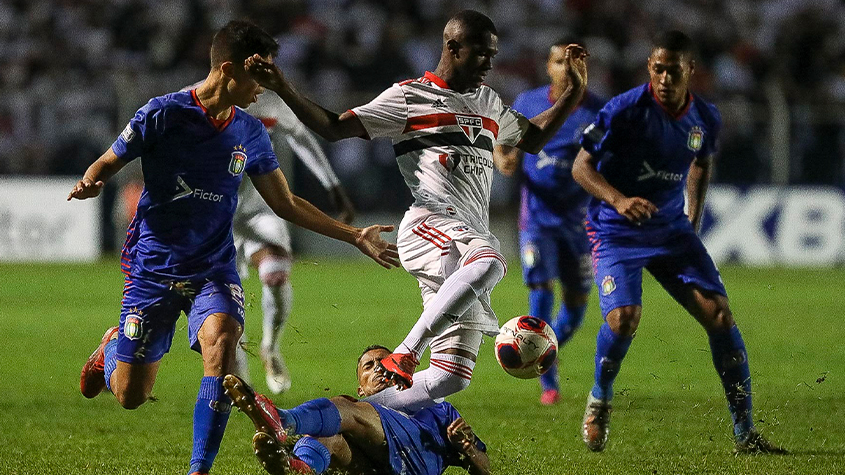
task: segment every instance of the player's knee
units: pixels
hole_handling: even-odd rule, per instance
[[[626,336],[630,336],[635,333],[639,323],[641,315],[641,307],[637,306],[624,306],[613,310],[608,314],[606,319],[608,324],[613,332],[619,335]]]
[[[471,265],[478,273],[478,282],[481,288],[488,290],[492,289],[505,275],[507,270],[505,258],[499,252],[492,248],[486,246],[477,249],[469,254],[463,265],[466,267]]]
[[[706,330],[729,331],[735,324],[734,318],[730,309],[726,307],[717,308],[709,322],[709,328]]]
[[[539,290],[552,291],[553,289],[553,282],[551,281],[545,281],[547,282],[537,283],[529,283],[528,286],[530,290]]]
[[[136,409],[145,403],[149,399],[150,395],[142,391],[116,391],[114,394],[119,403],[123,408],[131,410]]]
[[[288,282],[291,268],[291,261],[289,257],[270,254],[262,259],[258,266],[258,271],[259,277],[262,283],[268,286],[275,287],[281,286]]]
[[[427,389],[429,394],[432,399],[444,398],[468,388],[471,382],[471,375],[460,375],[449,373],[441,378],[431,381]]]

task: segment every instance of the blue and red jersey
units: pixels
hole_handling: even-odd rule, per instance
[[[200,280],[235,271],[235,250],[232,234],[232,221],[237,203],[237,191],[245,172],[250,175],[262,175],[279,167],[265,128],[260,121],[234,106],[225,122],[211,118],[192,90],[173,93],[154,98],[139,110],[112,146],[114,153],[126,162],[141,157],[145,185],[133,220],[129,227],[122,255],[122,269],[129,275],[159,279]]]
[[[594,120],[605,101],[592,93],[587,92],[581,104],[570,115],[555,135],[538,154],[525,153],[522,164],[523,175],[520,229],[547,228],[560,228],[574,223],[580,226],[584,219],[586,206],[589,196],[572,178],[572,165],[581,147],[580,142],[582,133]],[[513,108],[529,118],[533,118],[551,107],[554,103],[550,96],[550,86],[546,85],[520,94],[513,103]]]
[[[691,227],[684,209],[684,189],[691,162],[698,157],[708,157],[716,152],[721,123],[720,115],[715,106],[690,93],[685,108],[676,115],[666,110],[654,95],[649,84],[644,84],[613,98],[599,113],[595,121],[584,132],[581,143],[585,150],[598,159],[598,171],[610,184],[626,196],[646,198],[660,209],[652,218],[638,225],[629,221],[606,202],[591,197],[588,207],[588,225],[594,237],[610,236],[648,242],[658,242],[680,230],[689,231]]]

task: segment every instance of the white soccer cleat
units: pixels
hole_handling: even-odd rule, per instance
[[[287,391],[291,388],[291,378],[288,370],[281,355],[271,350],[262,350],[261,356],[266,372],[266,384],[271,393],[276,394],[280,394]]]
[[[598,399],[593,396],[592,392],[589,394],[582,425],[582,437],[584,442],[591,451],[598,452],[604,450],[608,439],[610,416],[613,408],[609,402]]]

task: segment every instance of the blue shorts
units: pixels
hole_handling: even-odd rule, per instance
[[[619,239],[593,238],[593,262],[595,269],[595,279],[599,292],[602,313],[605,318],[610,311],[623,306],[642,305],[642,268],[647,269],[670,295],[681,304],[687,285],[693,285],[705,290],[727,296],[720,274],[699,237],[693,232],[684,232],[673,236],[661,245],[647,245],[642,243]]]
[[[192,349],[201,352],[198,336],[198,331],[207,317],[214,313],[225,313],[232,316],[243,326],[244,322],[244,296],[238,275],[233,273],[210,280],[196,281],[156,281],[135,276],[126,276],[120,318],[116,357],[120,361],[132,364],[139,363],[150,363],[159,361],[171,346],[177,320],[183,311],[187,316],[189,341]]]
[[[524,280],[527,285],[539,284],[557,279],[560,279],[562,285],[569,290],[584,293],[589,293],[592,286],[593,274],[590,257],[590,247],[586,232],[580,223],[566,228],[552,230],[539,228],[531,228],[520,231],[520,246]]]

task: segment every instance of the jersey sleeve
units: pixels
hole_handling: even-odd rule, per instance
[[[271,144],[269,135],[263,125],[256,119],[253,128],[254,131],[249,140],[248,152],[248,156],[245,168],[246,173],[251,176],[262,175],[271,172],[279,167],[278,161]]]
[[[530,122],[524,115],[513,108],[508,106],[502,105],[501,112],[497,120],[499,126],[499,130],[497,140],[498,144],[509,146],[516,146],[522,139],[528,130]]]
[[[164,133],[166,126],[165,118],[166,112],[157,99],[151,99],[148,103],[138,110],[112,145],[113,152],[120,158],[127,162],[133,160],[152,148],[159,136]]]
[[[614,127],[618,128],[623,119],[623,110],[618,105],[616,101],[611,101],[602,108],[597,115],[595,121],[585,128],[580,141],[581,146],[592,155],[597,156],[601,155],[607,150],[611,148],[616,137]]]
[[[351,112],[361,121],[365,128],[369,138],[386,137],[395,137],[403,133],[408,119],[408,108],[404,93],[399,85],[394,84],[370,102],[364,105],[353,108]]]
[[[720,134],[722,123],[720,114],[715,106],[710,105],[709,108],[713,116],[710,122],[709,133],[705,135],[703,144],[698,156],[706,158],[717,154],[719,150],[720,138]]]

